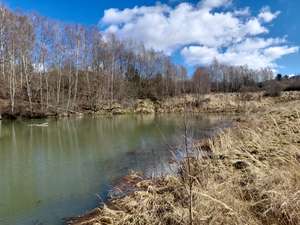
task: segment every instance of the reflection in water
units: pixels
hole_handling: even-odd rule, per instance
[[[29,126],[30,122],[0,122],[0,225],[26,225],[39,224],[52,225],[61,224],[63,218],[80,214],[95,207],[100,201],[97,195],[105,198],[112,185],[131,170],[142,171],[148,175],[165,171],[168,167],[166,163],[171,156],[170,145],[177,146],[181,140],[183,117],[177,115],[157,116],[124,116],[109,118],[94,118],[49,120],[49,127],[37,127]],[[214,128],[219,127],[221,121],[227,121],[224,117],[202,116],[190,116],[189,121],[195,137],[208,136]]]

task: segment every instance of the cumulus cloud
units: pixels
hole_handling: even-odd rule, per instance
[[[113,33],[122,39],[129,39],[143,42],[147,48],[152,48],[170,55],[177,51],[180,51],[186,62],[191,65],[206,65],[211,63],[215,59],[228,64],[238,65],[247,64],[253,68],[263,67],[267,66],[276,67],[275,61],[285,55],[298,51],[298,47],[288,46],[285,39],[273,38],[262,38],[261,35],[269,32],[267,25],[276,18],[280,12],[271,12],[270,7],[263,7],[257,16],[252,16],[249,8],[239,9],[232,9],[232,0],[202,0],[197,5],[185,2],[180,3],[173,8],[165,4],[157,4],[153,6],[144,6],[121,10],[112,8],[105,11],[104,15],[100,22],[105,33]]]
[[[200,5],[203,7],[201,8],[211,9],[227,5],[231,3],[231,0],[202,0],[204,1],[200,2]]]
[[[260,12],[258,16],[258,18],[262,20],[264,22],[268,22],[266,23],[270,22],[276,18],[280,13],[280,11],[278,11],[274,13],[272,13],[269,7],[263,7]]]
[[[251,8],[247,7],[246,8],[234,10],[234,12],[233,12],[235,16],[250,16],[251,12],[250,14],[250,9]]]
[[[240,65],[247,65],[251,68],[256,69],[262,68],[268,66],[274,68],[277,66],[274,62],[278,59],[285,55],[293,53],[298,51],[298,47],[289,47],[285,45],[277,45],[284,42],[286,40],[280,39],[267,39],[255,38],[253,39],[247,39],[235,45],[229,47],[224,51],[222,52],[214,48],[210,48],[203,46],[194,46],[184,47],[181,53],[186,59],[189,64],[194,65],[199,64],[203,65],[207,65],[211,63],[215,59],[222,63],[227,64],[239,66]]]

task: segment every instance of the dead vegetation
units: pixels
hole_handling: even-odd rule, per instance
[[[156,180],[144,180],[136,183],[137,191],[122,198],[114,199],[106,206],[95,210],[91,215],[75,219],[68,224],[77,225],[97,225],[101,224],[136,225],[152,224],[163,225],[190,224],[189,205],[190,201],[189,194],[189,179],[193,179],[192,198],[192,212],[193,224],[215,225],[219,224],[254,225],[300,225],[300,101],[293,101],[289,103],[279,103],[265,110],[254,114],[247,119],[239,119],[236,127],[226,130],[208,142],[195,144],[193,150],[200,156],[194,157],[190,160],[190,168],[187,167],[186,162],[182,162],[177,176],[169,176]],[[210,153],[203,157],[203,150]]]
[[[273,105],[279,102],[285,102],[292,101],[300,99],[300,92],[282,92],[281,97],[268,97],[264,96],[264,92],[244,92],[242,93],[216,93],[201,95],[202,96],[189,95],[178,97],[168,98],[159,102],[156,108],[156,112],[168,113],[179,112],[184,112],[185,107],[186,107],[193,112],[205,112],[220,113],[227,112],[231,113],[236,112],[236,113],[247,112],[257,112]]]

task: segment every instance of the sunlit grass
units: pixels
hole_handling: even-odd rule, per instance
[[[191,160],[191,170],[189,174],[185,162],[181,162],[178,176],[170,176],[155,180],[145,180],[136,184],[138,190],[124,198],[112,200],[109,205],[95,211],[93,215],[74,222],[74,224],[114,224],[123,225],[132,224],[136,225],[149,224],[189,224],[189,199],[188,182],[189,178],[193,177],[193,224],[218,225],[216,224],[241,225],[249,224],[254,225],[300,225],[300,101],[293,101],[288,103],[282,103],[272,106],[253,114],[246,119],[242,118],[234,127],[224,131],[210,141],[194,145],[194,152],[201,152],[203,147],[212,153],[209,157],[202,158],[203,154],[199,154]]]

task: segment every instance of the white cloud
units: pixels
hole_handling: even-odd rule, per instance
[[[297,47],[279,46],[273,46],[264,50],[264,55],[265,55],[269,58],[275,60],[281,57],[281,56],[297,52],[300,49]]]
[[[191,65],[200,64],[209,64],[215,58],[225,63],[236,65],[247,64],[251,67],[256,68],[260,66],[269,66],[276,67],[275,60],[285,55],[298,51],[297,47],[291,47],[285,44],[287,40],[278,38],[261,38],[260,35],[268,33],[267,24],[275,19],[279,14],[279,12],[272,13],[269,7],[263,7],[258,16],[251,16],[250,8],[238,9],[234,9],[230,8],[231,0],[204,0],[195,5],[184,2],[172,7],[165,4],[157,4],[153,6],[145,6],[122,10],[116,9],[107,9],[100,23],[104,29],[104,33],[113,33],[122,39],[129,39],[143,42],[147,48],[152,48],[156,50],[162,51],[170,55],[179,50],[187,63]]]
[[[258,16],[258,18],[262,20],[264,22],[268,22],[266,23],[270,22],[276,18],[280,13],[280,11],[278,11],[274,13],[271,12],[269,7],[263,7],[260,12]]]
[[[231,4],[231,0],[203,0],[200,5],[201,5],[202,8],[211,9],[219,7],[224,6]]]
[[[250,16],[251,12],[250,13],[250,8],[249,7],[245,7],[247,8],[239,9],[235,10],[234,13],[235,16]]]
[[[171,10],[167,5],[163,5],[157,4],[159,5],[148,7],[144,6],[140,7],[135,7],[131,9],[126,8],[128,9],[121,10],[114,8],[110,8],[112,9],[105,10],[104,16],[102,19],[102,23],[107,24],[121,24],[129,22],[131,22],[136,19],[140,18],[146,15],[156,14],[160,14],[164,12],[167,12]]]
[[[266,33],[269,31],[266,28],[261,25],[257,18],[252,18],[254,19],[250,19],[247,23],[246,21],[245,27],[246,25],[246,30],[247,30],[249,34],[253,35],[257,35],[262,33]]]
[[[214,48],[208,48],[204,46],[192,46],[183,48],[181,52],[189,64],[193,65],[197,64],[208,65],[215,59],[222,63],[233,65],[248,65],[250,68],[257,69],[268,66],[275,68],[276,64],[273,62],[285,55],[297,52],[299,47],[290,47],[286,45],[276,46],[286,41],[283,39],[275,39],[249,38],[237,44],[227,48],[226,50],[222,52]]]

